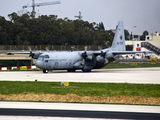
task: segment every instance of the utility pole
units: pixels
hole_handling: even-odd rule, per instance
[[[36,1],[32,0],[32,15],[34,19],[35,17],[35,13],[36,15],[35,8],[35,2]]]

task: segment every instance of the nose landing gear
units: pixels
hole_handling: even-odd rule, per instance
[[[49,70],[45,69],[44,68],[43,73],[48,73]]]

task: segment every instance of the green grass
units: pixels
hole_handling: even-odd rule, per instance
[[[62,88],[59,82],[14,82],[4,81],[0,81],[0,94],[6,95],[11,94],[53,94],[64,95],[71,94],[75,94],[81,96],[97,96],[110,97],[122,95],[123,96],[128,96],[132,97],[136,96],[149,97],[154,97],[159,98],[160,96],[160,85],[146,84],[130,84],[124,83],[126,84],[107,83],[68,83],[70,84],[69,87]]]
[[[135,68],[148,67],[160,67],[160,63],[148,63],[150,62],[146,63],[137,63],[137,65],[131,65],[131,63],[122,63],[112,62],[107,65],[108,66],[103,67],[103,69],[107,69],[120,68]]]

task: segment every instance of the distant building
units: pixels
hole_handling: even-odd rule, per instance
[[[150,35],[146,35],[145,41],[141,41],[140,38],[140,36],[138,35],[134,35],[134,36],[133,41],[131,41],[133,40],[128,40],[130,41],[126,40],[125,43],[127,45],[133,45],[133,42],[134,41],[137,42],[141,42],[139,43],[144,42],[148,42],[159,48],[160,48],[160,37],[159,33],[154,34],[156,35],[152,34]]]
[[[135,41],[139,41],[140,39],[140,35],[133,35],[133,40]]]
[[[159,33],[154,34],[156,35],[150,34],[152,35],[147,35],[145,39],[145,42],[148,42],[154,45],[159,48],[160,48],[160,37]]]
[[[155,46],[160,49],[160,37],[159,33],[154,34],[156,35],[153,34],[149,35],[146,36],[145,41],[143,41],[139,40],[139,36],[136,41],[136,39],[135,39],[128,41],[127,39],[125,42],[126,45],[133,45],[133,51],[149,51],[149,50],[143,47],[141,47],[141,42],[147,42]],[[144,57],[144,54],[140,53],[142,54],[135,54],[135,59],[136,57],[137,55],[138,57],[136,58],[140,58]],[[152,56],[156,57],[155,56],[159,58],[160,58],[160,54],[158,57],[156,54],[151,54],[150,56],[154,57]]]

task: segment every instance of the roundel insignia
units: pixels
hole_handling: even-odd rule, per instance
[[[120,37],[121,41],[122,39],[122,34]]]

